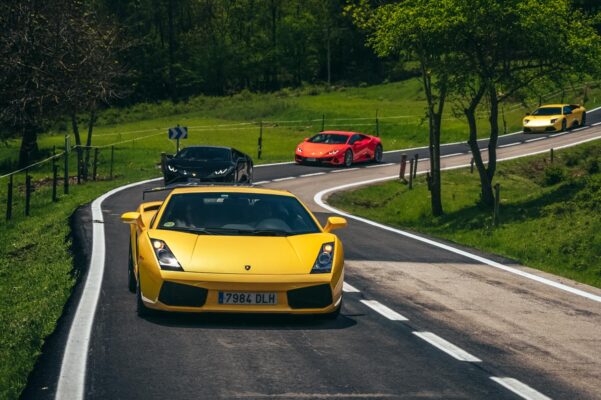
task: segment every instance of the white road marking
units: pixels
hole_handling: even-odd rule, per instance
[[[513,142],[515,143],[511,143],[503,145],[498,146],[498,148],[503,148],[512,146],[519,145],[522,143],[520,142]]]
[[[596,126],[601,125],[601,122],[596,122],[598,123],[595,123],[591,125],[592,127]]]
[[[300,175],[300,177],[308,177],[322,175],[326,174],[326,172],[319,172],[315,173],[312,173]]]
[[[580,131],[587,128],[586,125],[585,127],[581,127],[574,129],[572,129],[572,132],[575,132]]]
[[[289,180],[295,179],[297,177],[283,177],[285,178],[281,178],[273,179],[273,182],[277,182]]]
[[[74,400],[83,399],[88,350],[94,318],[103,279],[105,259],[105,238],[102,208],[102,204],[105,199],[120,191],[143,184],[159,180],[163,178],[156,178],[126,185],[112,190],[97,198],[91,205],[93,228],[92,253],[88,272],[85,280],[80,300],[70,328],[59,374],[55,399],[60,400]]]
[[[544,137],[538,137],[540,138],[536,138],[525,140],[525,143],[527,143],[541,140],[546,139],[548,138]]]
[[[364,304],[373,310],[377,312],[387,318],[394,321],[408,321],[408,319],[395,311],[375,300],[359,300]]]
[[[273,166],[290,164],[294,164],[294,161],[288,161],[286,162],[281,162],[264,164],[260,164],[254,165],[254,168],[265,167]]]
[[[465,154],[467,153],[451,153],[453,154],[441,155],[440,158],[444,158],[456,156]]]
[[[555,137],[559,136],[564,135],[567,133],[565,132],[558,132],[560,133],[553,134],[548,137]]]
[[[360,168],[348,168],[346,169],[340,169],[334,170],[330,173],[336,173],[345,172],[357,170]]]
[[[360,291],[351,285],[346,282],[344,282],[343,285],[343,291],[349,293],[359,293]]]
[[[481,360],[462,349],[449,342],[437,335],[431,332],[422,332],[414,331],[413,334],[419,337],[425,341],[429,343],[435,347],[443,351],[456,359],[460,361],[473,362],[481,362]]]
[[[522,398],[528,400],[552,400],[546,396],[527,385],[516,379],[508,377],[491,377],[490,379],[516,394]]]
[[[323,200],[324,196],[332,192],[354,187],[392,180],[398,179],[398,174],[389,176],[342,185],[323,190],[317,193],[314,197],[314,201],[321,207],[333,213],[352,219],[422,242],[465,257],[481,263],[537,282],[564,291],[601,303],[601,296],[597,295],[527,272],[488,259],[466,251],[455,248],[449,245],[445,244],[398,229],[375,222],[368,219],[356,216],[345,212],[329,205]],[[555,150],[572,147],[581,144],[601,139],[601,136],[598,136],[556,147]],[[546,153],[549,150],[541,150],[525,154],[498,159],[499,162],[509,160]],[[450,170],[464,168],[469,166],[469,164],[464,164],[446,168],[442,170]],[[421,170],[418,174],[423,174],[426,172]]]
[[[254,182],[253,185],[260,185],[265,184],[270,182],[272,181],[266,180],[264,181]]]
[[[394,163],[386,163],[384,164],[378,164],[365,167],[367,168],[371,168],[384,167],[392,165],[394,165]]]

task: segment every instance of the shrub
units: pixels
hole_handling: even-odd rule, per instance
[[[544,174],[544,184],[548,186],[557,184],[565,180],[566,176],[567,176],[566,171],[563,167],[555,165],[551,165],[545,169]]]

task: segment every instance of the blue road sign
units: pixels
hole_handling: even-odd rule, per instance
[[[187,127],[181,127],[177,127],[168,129],[168,135],[169,139],[186,139],[188,135],[188,131]]]

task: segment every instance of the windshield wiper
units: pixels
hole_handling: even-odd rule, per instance
[[[168,228],[164,228],[162,229],[170,230],[186,232],[193,233],[209,235],[210,235],[214,234],[210,232],[204,228],[181,227],[180,227],[172,227]]]
[[[288,236],[290,233],[286,231],[280,230],[270,230],[265,229],[261,230],[257,230],[245,231],[252,235],[259,236]]]

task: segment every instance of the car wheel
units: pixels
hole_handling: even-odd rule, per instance
[[[322,314],[321,317],[326,320],[335,320],[339,317],[342,307],[342,302],[341,300],[340,304],[335,311],[326,314]]]
[[[383,149],[381,145],[379,144],[378,144],[375,149],[374,154],[374,160],[376,163],[380,163],[382,161],[383,153]]]
[[[131,243],[130,241],[129,251],[128,264],[128,288],[131,293],[135,293],[136,291],[136,281],[134,273],[134,267],[132,250]]]
[[[344,166],[347,167],[347,168],[352,166],[353,160],[353,154],[352,150],[348,149],[345,153],[344,160]]]
[[[586,112],[583,112],[582,114],[580,126],[584,126],[586,125],[586,121],[587,117]]]
[[[145,306],[142,300],[141,290],[140,285],[140,281],[138,278],[136,288],[136,298],[137,302],[136,306],[137,315],[140,317],[146,317],[151,315],[152,314],[152,310],[151,310]]]
[[[567,123],[565,119],[563,121],[562,119],[561,132],[563,132],[567,131]]]

